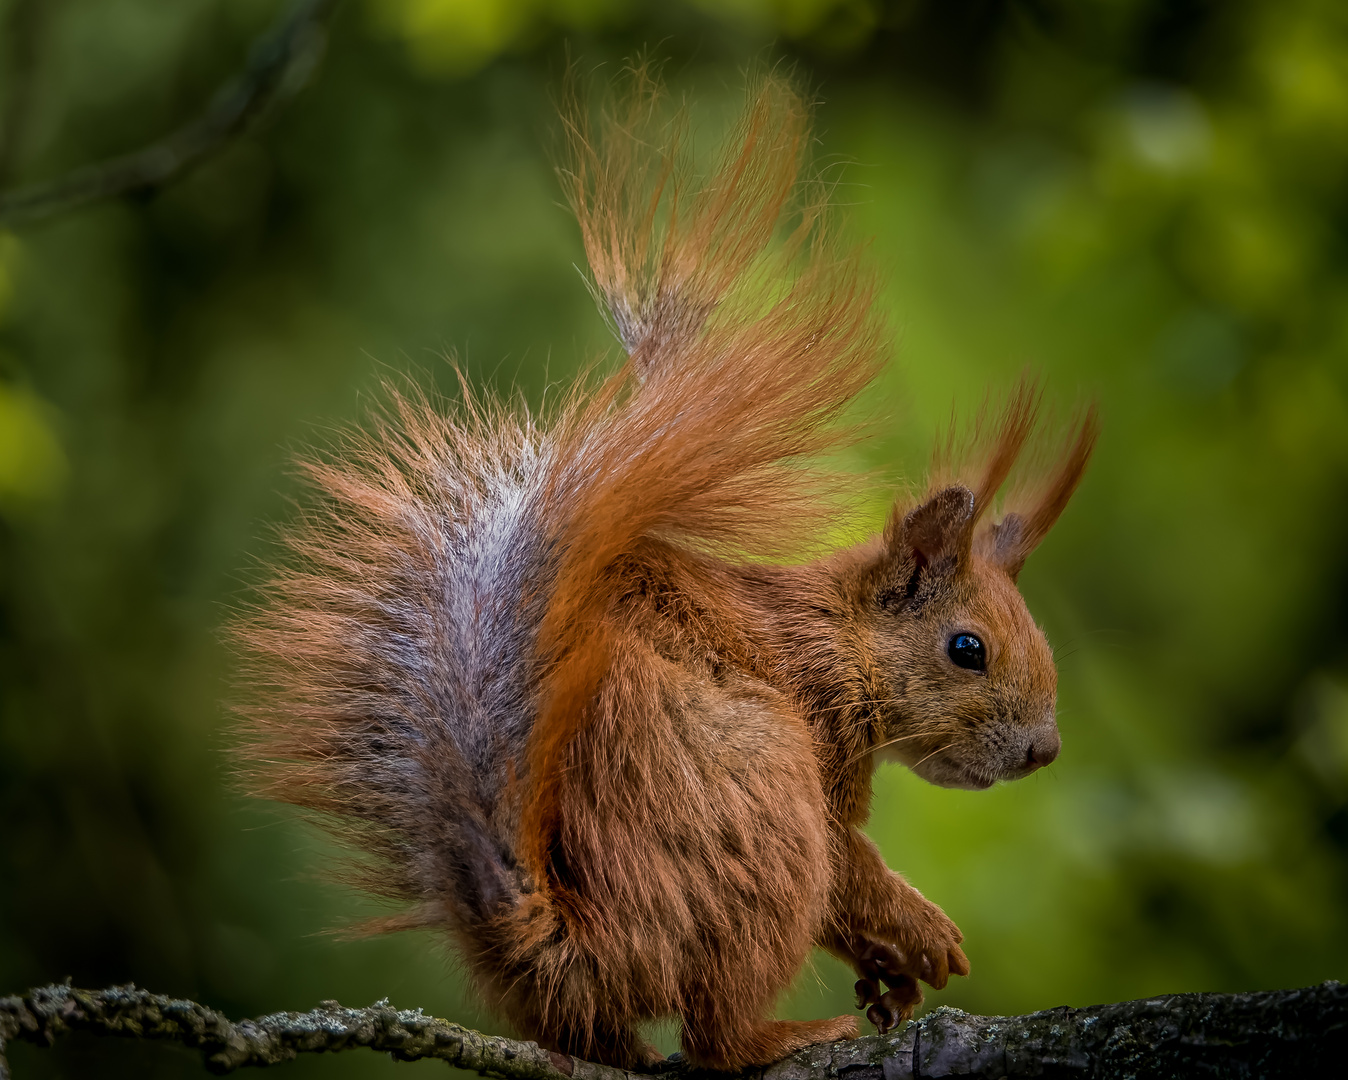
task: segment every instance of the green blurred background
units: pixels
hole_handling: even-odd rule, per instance
[[[235,793],[224,755],[231,660],[219,633],[297,492],[289,455],[363,415],[389,372],[412,371],[451,390],[444,354],[456,353],[476,384],[520,389],[531,403],[612,345],[577,273],[580,245],[551,173],[552,99],[568,61],[602,72],[649,45],[677,91],[693,96],[708,143],[733,107],[746,67],[785,58],[819,91],[819,157],[881,270],[897,356],[871,404],[885,422],[854,454],[856,467],[920,478],[937,427],[1032,365],[1060,406],[1097,396],[1106,431],[1086,483],[1021,580],[1061,659],[1062,758],[1051,770],[983,794],[934,790],[894,767],[880,769],[872,832],[890,860],[962,925],[974,973],[927,1001],[1003,1013],[1184,990],[1239,990],[1307,984],[1348,973],[1348,11],[1340,0],[695,0],[347,0],[307,87],[220,155],[155,195],[90,208],[0,234],[0,993],[71,976],[83,986],[134,981],[241,1014],[383,998],[489,1028],[440,941],[428,934],[350,941],[327,932],[372,908],[322,877],[323,841],[290,814]],[[9,183],[33,182],[152,140],[196,114],[281,9],[278,0],[9,0],[0,7],[0,86],[22,137],[1,156]],[[17,1075],[200,1075],[196,1055],[163,1047],[76,1041],[53,1052],[12,1048]],[[850,1010],[850,974],[821,958],[782,1010],[817,1015]],[[362,1053],[286,1067],[314,1078],[420,1070]]]

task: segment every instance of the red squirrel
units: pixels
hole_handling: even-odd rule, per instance
[[[571,156],[560,172],[579,223],[597,295],[627,356],[613,375],[583,383],[544,417],[470,393],[453,409],[414,391],[391,391],[393,405],[334,454],[306,463],[316,498],[286,536],[290,552],[237,632],[252,659],[245,754],[262,793],[316,811],[370,857],[365,887],[413,906],[382,927],[438,927],[450,932],[484,996],[522,1033],[555,1052],[636,1068],[661,1058],[638,1031],[649,1018],[679,1016],[686,1059],[722,1071],[769,1063],[805,1045],[857,1036],[857,1019],[774,1020],[770,1010],[817,945],[855,966],[859,1004],[882,1032],[913,1013],[924,981],[937,989],[970,970],[955,923],[891,869],[865,834],[875,756],[884,750],[936,785],[976,789],[1029,774],[1058,756],[1054,656],[1016,589],[1017,574],[1078,486],[1097,435],[1094,410],[1081,417],[1053,461],[994,522],[991,505],[1036,429],[1036,394],[1022,387],[981,441],[981,454],[918,499],[899,497],[879,536],[806,564],[782,564],[836,509],[836,480],[815,463],[854,434],[842,415],[874,378],[886,347],[865,262],[829,229],[824,188],[802,181],[810,109],[786,78],[760,78],[715,172],[695,186],[676,149],[657,141],[660,90],[642,73],[594,130],[578,108],[565,115]]]

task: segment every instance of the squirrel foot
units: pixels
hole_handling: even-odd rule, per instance
[[[741,1072],[747,1067],[769,1065],[806,1046],[858,1037],[858,1022],[850,1015],[831,1018],[806,1021],[783,1020],[755,1021],[740,1019],[727,1027],[708,1028],[686,1018],[682,1037],[686,1058],[695,1066],[716,1071]]]

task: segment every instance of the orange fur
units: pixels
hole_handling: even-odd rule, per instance
[[[864,835],[875,754],[891,753],[934,783],[977,788],[1029,773],[1057,756],[1052,656],[1013,585],[1021,564],[1057,518],[1080,479],[1096,435],[1093,412],[1023,505],[992,523],[989,508],[1033,436],[1038,392],[1023,384],[969,460],[970,482],[936,481],[921,501],[898,503],[881,536],[807,565],[779,565],[828,516],[831,479],[816,461],[852,434],[842,415],[876,372],[884,345],[867,271],[829,232],[817,190],[798,181],[809,139],[808,108],[784,79],[758,81],[730,149],[703,183],[658,139],[659,89],[642,73],[595,133],[578,109],[565,117],[573,149],[564,177],[595,277],[629,360],[588,394],[579,388],[546,424],[471,398],[454,418],[421,399],[395,397],[394,418],[309,472],[323,499],[288,535],[293,554],[240,634],[265,694],[246,711],[250,761],[264,792],[319,811],[376,860],[371,887],[419,905],[401,924],[442,925],[454,934],[483,992],[523,1031],[552,1049],[628,1066],[654,1058],[637,1027],[654,1016],[681,1016],[685,1051],[694,1063],[724,1070],[768,1063],[805,1044],[856,1034],[855,1020],[772,1021],[772,1004],[817,945],[854,963],[867,1014],[884,1029],[920,1002],[919,979],[938,987],[968,969],[955,925],[885,864]]]

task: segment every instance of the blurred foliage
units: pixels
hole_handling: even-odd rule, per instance
[[[635,0],[365,0],[373,24],[405,41],[414,64],[427,74],[456,75],[472,72],[502,54],[532,50],[549,31],[633,31],[650,18],[652,5]],[[698,11],[758,34],[779,34],[789,40],[812,39],[835,48],[861,45],[878,24],[881,6],[871,0],[692,0],[690,14]]]
[[[286,448],[329,441],[333,427],[359,418],[391,370],[453,387],[441,355],[456,352],[475,383],[518,388],[533,404],[611,344],[575,271],[580,247],[550,172],[551,97],[570,56],[585,69],[658,48],[676,89],[696,98],[704,135],[730,110],[743,67],[781,55],[821,92],[819,157],[882,271],[898,356],[870,403],[882,423],[854,455],[857,468],[918,476],[952,401],[965,416],[1030,363],[1062,410],[1086,395],[1101,400],[1107,432],[1082,492],[1022,577],[1026,594],[1059,650],[1064,755],[1051,770],[984,794],[935,790],[897,769],[880,770],[872,831],[890,859],[964,928],[975,973],[931,1000],[1002,1013],[1178,990],[1284,987],[1345,975],[1348,949],[1348,9],[1332,0],[1036,2],[806,0],[641,3],[637,0],[372,0],[344,7],[312,85],[260,130],[158,195],[76,213],[0,238],[0,989],[71,976],[85,985],[131,980],[240,1013],[382,998],[491,1027],[433,935],[350,941],[323,933],[370,909],[319,875],[322,842],[289,815],[237,795],[224,762],[230,659],[217,633],[296,493]],[[1,47],[0,93],[28,88],[14,180],[35,181],[150,140],[197,111],[279,9],[277,0],[63,0],[50,4],[29,65]],[[52,1053],[15,1049],[18,1075],[197,1075],[197,1059],[156,1047],[75,1045]],[[823,958],[782,1010],[819,1015],[849,1010],[850,975]],[[295,1064],[312,1076],[388,1072],[393,1064],[357,1056]]]

